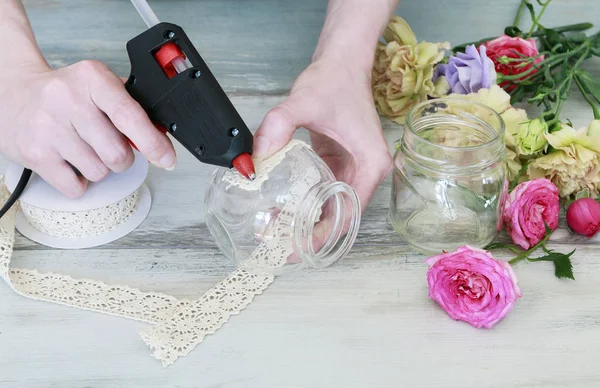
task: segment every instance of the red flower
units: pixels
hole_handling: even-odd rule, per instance
[[[487,50],[487,55],[494,63],[496,72],[507,76],[512,75],[517,75],[526,72],[532,68],[532,63],[522,66],[522,62],[515,62],[501,63],[500,58],[504,57],[511,58],[536,57],[533,63],[538,64],[544,60],[543,56],[538,57],[539,53],[534,39],[525,39],[518,37],[511,37],[504,35],[493,40],[483,43]],[[517,80],[504,81],[499,85],[506,90],[510,91],[516,87],[515,82],[526,76],[536,72],[535,68],[531,73],[528,73]]]

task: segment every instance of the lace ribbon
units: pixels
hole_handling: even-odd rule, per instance
[[[41,273],[35,270],[12,268],[11,262],[15,233],[15,218],[19,205],[33,227],[45,228],[49,233],[77,237],[99,232],[126,220],[135,207],[137,193],[113,205],[84,214],[63,212],[59,214],[16,204],[0,221],[0,275],[17,294],[29,298],[146,322],[154,325],[140,332],[141,337],[153,351],[153,356],[167,366],[175,362],[179,357],[187,355],[209,334],[215,333],[233,315],[239,313],[247,306],[274,281],[274,275],[267,269],[282,267],[293,250],[290,229],[297,208],[309,189],[320,181],[320,175],[314,167],[299,166],[290,179],[293,183],[288,201],[281,212],[275,225],[275,237],[262,242],[239,268],[196,300],[180,300],[172,296],[160,293],[148,292],[122,285],[109,285],[99,281],[87,279],[75,279],[66,275],[51,273]],[[227,178],[229,184],[239,186],[247,190],[255,190],[267,179],[269,171],[281,161],[289,149],[298,146],[308,146],[301,142],[293,141],[283,150],[272,158],[257,166],[257,179],[251,183],[233,174]],[[9,193],[3,181],[0,188],[0,202],[5,203]],[[48,227],[53,221],[62,222],[66,227]],[[82,227],[69,228],[76,224]],[[92,221],[80,222],[86,218]]]

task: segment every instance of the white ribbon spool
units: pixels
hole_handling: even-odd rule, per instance
[[[148,162],[139,152],[135,152],[134,164],[127,171],[118,174],[112,173],[99,183],[90,182],[85,192],[81,197],[72,199],[65,196],[34,173],[19,200],[20,204],[16,219],[16,227],[19,232],[31,240],[49,247],[65,249],[77,249],[88,248],[106,244],[121,238],[135,230],[146,219],[151,207],[151,193],[144,183],[148,172]],[[22,166],[10,164],[5,175],[5,182],[10,193],[14,190],[23,170]]]

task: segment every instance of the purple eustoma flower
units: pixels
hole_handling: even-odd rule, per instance
[[[436,77],[444,75],[449,83],[453,93],[462,94],[468,94],[476,92],[483,88],[489,88],[496,83],[496,73],[493,61],[487,57],[485,46],[481,45],[478,52],[474,45],[466,46],[466,53],[458,53],[454,56],[450,57],[447,64],[441,64],[436,67],[435,71]]]

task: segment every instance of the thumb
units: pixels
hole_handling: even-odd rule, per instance
[[[299,119],[302,105],[295,99],[290,97],[283,103],[268,112],[256,133],[254,137],[254,156],[259,160],[266,159],[282,149],[290,142],[296,129],[303,125]]]

